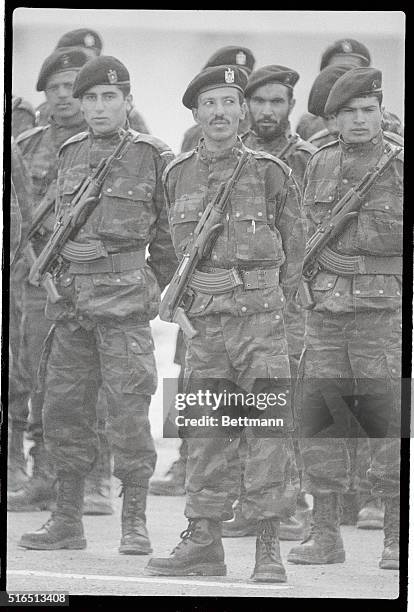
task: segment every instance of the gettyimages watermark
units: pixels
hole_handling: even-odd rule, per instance
[[[278,437],[289,436],[308,438],[394,438],[409,437],[414,428],[410,426],[412,386],[410,379],[367,379],[325,378],[296,381],[293,386],[291,379],[265,379],[243,380],[238,384],[225,379],[193,377],[189,380],[163,379],[163,389],[164,437],[239,437],[245,427],[250,427],[256,437]]]

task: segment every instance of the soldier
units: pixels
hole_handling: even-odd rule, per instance
[[[12,95],[12,135],[15,140],[22,132],[34,127],[35,126],[36,118],[35,110],[29,102],[19,97]]]
[[[283,305],[295,290],[302,264],[304,227],[297,187],[286,165],[266,153],[249,152],[249,159],[232,191],[230,204],[223,221],[224,227],[208,256],[204,257],[191,283],[193,299],[186,312],[198,335],[188,340],[184,381],[184,392],[214,389],[222,383],[240,390],[255,390],[257,384],[269,389],[274,383],[273,377],[289,378],[289,363],[283,321]],[[204,133],[196,150],[179,156],[164,172],[164,181],[170,225],[177,256],[181,257],[207,202],[215,196],[219,186],[231,176],[243,151],[248,151],[237,136],[239,121],[244,118],[246,111],[243,95],[247,80],[245,73],[234,65],[206,68],[190,82],[183,97],[183,105],[190,109]],[[186,479],[186,503],[185,514],[189,521],[188,528],[181,534],[182,540],[168,558],[152,558],[145,571],[152,575],[226,575],[221,537],[221,521],[232,518],[233,493],[240,481],[240,468],[227,462],[238,447],[238,435],[226,429],[222,436],[206,437],[204,432],[190,426],[187,430],[188,457]],[[286,575],[280,555],[278,533],[280,519],[294,513],[297,490],[291,483],[293,443],[286,433],[279,438],[261,437],[245,427],[248,449],[245,472],[246,496],[242,507],[247,519],[256,516],[258,522],[255,569],[251,578],[255,581],[285,582]],[[200,290],[197,280],[201,275],[209,287]],[[286,424],[291,422],[290,408],[285,412]],[[262,436],[271,435],[269,427]]]
[[[12,511],[27,511],[46,508],[54,498],[54,476],[44,447],[42,421],[43,394],[36,391],[35,384],[38,361],[38,352],[52,324],[44,316],[46,298],[44,290],[30,284],[27,279],[29,267],[22,255],[17,262],[11,276],[16,278],[15,285],[22,287],[22,306],[23,316],[20,325],[19,358],[14,360],[9,393],[9,411],[12,434],[9,446],[12,451],[16,442],[22,448],[23,428],[27,418],[29,397],[31,405],[29,424],[29,434],[34,443],[30,451],[33,461],[33,475],[28,482],[9,482],[8,509]],[[37,84],[38,91],[44,91],[52,112],[49,125],[34,128],[21,134],[16,142],[30,175],[32,186],[31,210],[42,201],[49,189],[53,189],[57,171],[57,152],[65,140],[85,128],[85,124],[78,101],[73,99],[71,89],[78,71],[88,58],[82,50],[75,49],[67,52],[56,52],[44,60]],[[38,235],[34,243],[38,253],[44,245],[54,222],[52,213],[44,224],[43,236]],[[13,321],[15,334],[18,322]]]
[[[351,483],[350,490],[343,495],[343,508],[341,524],[356,524],[358,528],[377,529],[382,529],[384,514],[380,498],[372,498],[370,491],[370,485],[365,475],[370,463],[369,444],[361,432],[348,441],[351,466]],[[314,115],[322,118],[326,126],[326,135],[319,131],[320,137],[317,133],[310,139],[318,148],[327,143],[332,142],[338,138],[338,134],[335,115],[325,117],[324,110],[329,94],[335,82],[346,72],[352,68],[348,65],[334,64],[324,68],[315,80],[308,99],[308,111]],[[403,141],[401,137],[386,131],[386,138],[394,140],[397,144],[402,145]],[[385,123],[383,118],[382,123],[383,131]]]
[[[248,76],[254,68],[255,63],[255,59],[251,50],[245,47],[235,46],[226,46],[217,50],[208,60],[203,68],[203,70],[209,67],[224,65],[233,65],[237,66],[244,71]],[[202,135],[202,131],[199,125],[196,124],[187,130],[184,135],[181,148],[181,152],[186,152],[192,150],[197,146],[198,142]],[[247,130],[249,125],[249,119],[247,114],[244,119],[239,122],[239,132],[240,134]]]
[[[400,153],[388,169],[377,179],[364,199],[360,211],[329,244],[335,262],[327,267],[320,263],[310,285],[315,305],[307,318],[305,347],[300,366],[301,395],[300,440],[309,491],[314,496],[313,523],[309,538],[289,552],[288,560],[293,563],[306,564],[343,563],[346,557],[340,531],[340,494],[346,492],[349,485],[349,449],[343,436],[349,436],[357,416],[360,424],[370,437],[372,459],[368,475],[374,495],[382,498],[385,506],[384,528],[385,545],[380,564],[383,569],[399,569],[399,434],[400,406],[399,377],[401,353],[401,306],[403,161]],[[308,220],[309,236],[329,214],[336,202],[370,170],[383,161],[384,148],[393,150],[394,145],[387,141],[381,128],[382,76],[378,69],[367,67],[348,70],[333,84],[324,109],[326,115],[335,115],[340,136],[338,140],[323,147],[311,158],[306,171],[303,200]],[[343,403],[339,412],[334,408]]]
[[[341,39],[336,41],[326,49],[322,55],[320,66],[320,71],[323,71],[326,67],[340,65],[350,67],[348,68],[369,66],[371,63],[371,57],[368,48],[362,43],[353,39]],[[302,138],[309,141],[316,146],[319,147],[337,138],[337,130],[334,122],[331,117],[327,124],[320,116],[316,116],[310,111],[302,116],[299,121],[296,129]],[[399,135],[403,136],[403,129],[401,122],[397,116],[385,110],[383,114],[382,126],[383,130],[390,131]]]
[[[103,42],[101,36],[94,30],[87,28],[81,28],[66,33],[60,38],[56,46],[55,50],[64,49],[75,47],[81,47],[88,56],[92,59],[98,56],[102,53]],[[144,120],[133,104],[132,94],[129,95],[127,103],[128,120],[131,128],[139,132],[146,133],[150,133],[146,125]],[[46,101],[35,110],[38,116],[38,125],[45,125],[48,121],[50,111]]]
[[[160,292],[169,281],[176,261],[169,232],[161,181],[162,172],[173,156],[169,148],[156,138],[131,131],[133,138],[124,154],[115,159],[102,188],[100,202],[76,236],[76,251],[55,279],[58,291],[65,299],[54,304],[48,301],[45,314],[55,323],[48,338],[43,357],[46,388],[44,410],[45,439],[54,461],[58,482],[57,506],[48,522],[36,532],[23,534],[20,543],[22,547],[38,549],[82,548],[86,546],[81,519],[85,476],[92,467],[98,450],[95,406],[100,380],[106,393],[109,411],[109,434],[114,455],[114,475],[121,479],[123,496],[121,554],[149,554],[151,547],[146,526],[145,510],[148,482],[154,470],[156,457],[148,415],[149,403],[158,383],[149,321],[158,313]],[[127,97],[131,88],[128,69],[113,56],[100,56],[86,64],[77,76],[73,91],[74,98],[79,100],[89,129],[68,140],[60,150],[59,161],[57,215],[64,217],[80,184],[116,147],[120,140],[120,128],[127,128]],[[90,260],[81,253],[90,253],[91,243],[108,255]]]
[[[251,125],[250,129],[241,136],[243,143],[252,150],[265,151],[281,159],[292,169],[292,174],[301,188],[306,165],[311,155],[316,151],[316,147],[303,140],[296,134],[291,133],[289,117],[295,105],[294,87],[299,78],[299,74],[290,68],[279,65],[268,65],[253,72],[249,77],[245,93]],[[292,300],[286,307],[285,322],[289,351],[290,366],[292,379],[295,379],[300,356],[303,346],[305,319],[300,307]],[[303,539],[305,526],[302,521],[302,510],[308,509],[304,496],[301,494],[298,509],[301,515],[291,517],[286,521],[281,521],[280,532],[280,539]],[[254,518],[249,524],[242,516],[239,505],[236,505],[234,519],[223,525],[223,536],[239,536],[255,534],[256,524]],[[295,448],[298,466],[300,466],[299,449]]]
[[[179,457],[171,464],[164,477],[152,480],[150,484],[150,493],[155,495],[180,496],[185,494],[185,479],[187,456],[187,447],[185,438],[181,443],[179,450]],[[248,75],[250,74],[253,69],[255,63],[255,59],[251,50],[245,47],[235,46],[227,46],[219,49],[210,57],[203,69],[210,67],[228,64],[236,65]],[[202,135],[202,131],[200,125],[196,123],[185,132],[181,148],[181,152],[186,152],[195,148]],[[181,329],[179,329],[177,337],[174,362],[181,366],[178,391],[182,390],[181,389],[184,367],[184,361],[186,349],[184,337]],[[243,133],[248,127],[248,117],[247,116],[239,122],[239,133]]]

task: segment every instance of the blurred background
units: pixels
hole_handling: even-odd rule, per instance
[[[292,115],[293,127],[307,107],[307,97],[313,81],[319,72],[320,59],[324,49],[337,39],[345,37],[354,38],[366,44],[371,53],[373,65],[383,71],[384,102],[387,109],[395,113],[403,120],[405,14],[399,11],[257,11],[105,10],[17,8],[13,16],[13,93],[27,99],[36,106],[43,101],[43,93],[34,91],[41,63],[52,51],[61,35],[70,30],[86,26],[97,30],[103,38],[103,53],[115,56],[125,63],[130,72],[135,103],[152,133],[169,144],[175,153],[179,152],[184,131],[193,124],[191,112],[182,106],[181,99],[187,85],[214,52],[220,47],[227,45],[240,45],[250,47],[256,58],[256,68],[271,63],[286,65],[298,71],[301,77],[295,88],[296,106]]]
[[[51,9],[17,8],[13,16],[13,93],[26,99],[37,107],[44,99],[44,94],[34,91],[41,64],[65,32],[82,27],[96,29],[103,39],[103,53],[115,56],[125,63],[130,73],[136,107],[143,116],[152,134],[164,140],[175,152],[179,153],[184,131],[193,124],[191,112],[182,105],[181,99],[187,85],[202,67],[213,52],[224,45],[239,45],[249,47],[256,57],[256,68],[273,63],[285,65],[299,71],[300,79],[295,88],[296,106],[291,118],[293,128],[302,114],[307,111],[307,97],[313,81],[318,74],[322,52],[337,39],[346,37],[359,39],[370,49],[373,65],[383,71],[384,102],[387,109],[397,114],[404,123],[404,56],[405,14],[397,11],[212,11],[109,10]],[[162,435],[163,409],[168,410],[169,397],[163,397],[163,379],[178,377],[179,367],[173,363],[177,325],[163,322],[158,318],[152,322],[160,386],[152,401],[150,414],[154,437],[160,439]]]

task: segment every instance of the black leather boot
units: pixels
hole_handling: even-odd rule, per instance
[[[119,552],[123,554],[138,555],[143,555],[151,553],[152,549],[146,525],[146,519],[145,512],[146,508],[147,488],[134,485],[128,485],[124,484],[120,496],[123,495],[122,518],[122,534]]]
[[[384,547],[379,565],[380,569],[388,569],[399,570],[399,541],[400,519],[400,508],[399,497],[384,498],[385,513],[384,514]]]
[[[301,564],[320,564],[343,563],[345,560],[345,553],[340,532],[340,518],[341,514],[339,502],[339,495],[335,492],[322,495],[314,495],[314,504],[312,514],[312,524],[309,536],[298,546],[293,547],[288,554],[288,561],[292,563]]]
[[[21,538],[19,546],[31,549],[45,550],[68,549],[82,549],[86,548],[86,540],[84,536],[82,521],[82,510],[84,486],[84,479],[73,475],[65,475],[58,478],[58,487],[56,507],[48,521],[37,531],[25,533]]]
[[[258,526],[256,544],[256,548],[255,567],[251,579],[256,582],[286,582],[287,578],[280,554],[280,549],[278,533],[280,522],[278,519],[268,519],[259,521]]]
[[[221,539],[221,522],[202,518],[190,519],[187,529],[180,534],[181,539],[168,558],[151,558],[145,569],[146,575],[177,576],[197,575],[208,576],[226,576],[226,566],[224,562],[224,552]]]

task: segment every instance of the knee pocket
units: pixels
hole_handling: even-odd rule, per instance
[[[155,393],[158,381],[156,365],[154,354],[154,344],[150,329],[139,330],[129,330],[125,332],[128,367],[122,387],[123,393],[136,394],[146,394],[151,395]]]

